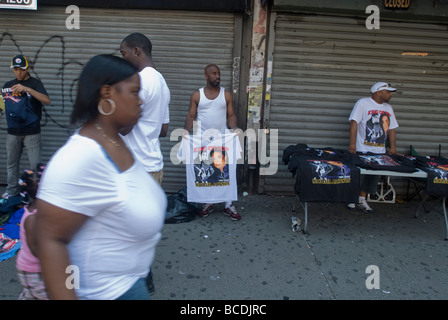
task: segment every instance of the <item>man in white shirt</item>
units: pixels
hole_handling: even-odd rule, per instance
[[[143,111],[142,116],[137,124],[126,132],[122,132],[124,140],[136,157],[144,166],[149,173],[161,184],[163,176],[163,156],[161,152],[159,137],[165,137],[168,131],[169,115],[170,91],[162,74],[156,70],[152,57],[152,45],[150,40],[144,35],[140,33],[134,33],[129,35],[121,42],[120,49],[123,58],[131,63],[139,69],[139,73],[141,80],[141,90],[139,94],[143,102],[142,107]]]
[[[370,152],[378,154],[382,154],[386,153],[386,141],[390,143],[389,154],[396,154],[396,137],[395,130],[398,126],[392,106],[388,103],[396,89],[389,84],[384,82],[377,82],[371,88],[371,97],[359,99],[356,103],[349,118],[350,124],[350,144],[348,149],[350,153],[363,152]],[[356,207],[368,213],[373,213],[372,208],[367,204],[366,197],[368,193],[376,193],[377,186],[380,176],[368,176],[362,175],[361,190],[358,204],[349,204],[348,207],[353,210]]]
[[[137,124],[133,127],[121,132],[123,139],[127,145],[132,151],[135,157],[161,186],[163,177],[163,156],[160,147],[159,137],[164,137],[168,134],[169,115],[170,91],[162,74],[156,70],[152,55],[152,43],[146,36],[140,33],[132,33],[123,40],[120,45],[120,51],[123,58],[131,63],[138,69],[141,80],[141,88],[139,95],[143,103],[141,107],[143,110],[142,115]],[[155,291],[153,283],[152,271],[150,271],[146,279],[146,283],[151,294]]]

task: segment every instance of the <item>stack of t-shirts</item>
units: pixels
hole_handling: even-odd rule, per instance
[[[365,169],[374,170],[385,170],[390,171],[411,173],[417,171],[415,164],[411,159],[405,156],[399,155],[377,154],[367,152],[369,153],[358,153],[350,159],[358,166]]]
[[[294,176],[296,175],[295,191],[299,196],[301,201],[310,202],[314,201],[343,202],[349,203],[358,201],[360,182],[360,171],[352,161],[349,153],[345,150],[339,150],[331,148],[323,148],[317,149],[301,144],[294,146],[290,146],[284,150],[283,157],[284,164],[288,164],[288,169]]]
[[[426,186],[426,193],[433,196],[448,196],[448,159],[442,157],[432,156],[416,156],[416,163],[417,167],[424,171],[428,174]]]

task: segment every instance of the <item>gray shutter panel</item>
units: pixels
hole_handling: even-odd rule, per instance
[[[183,128],[191,93],[205,84],[203,69],[208,63],[215,63],[221,67],[222,75],[222,85],[229,89],[231,84],[234,41],[234,26],[235,14],[226,13],[136,10],[127,10],[80,8],[80,29],[66,29],[66,19],[71,15],[65,12],[66,7],[40,7],[38,11],[28,12],[9,10],[0,10],[3,37],[1,42],[0,69],[0,80],[1,84],[15,77],[9,68],[10,60],[20,50],[34,62],[32,76],[36,76],[42,80],[52,100],[52,104],[45,107],[48,117],[44,114],[42,123],[43,157],[45,162],[62,145],[73,131],[67,128],[77,87],[77,79],[84,64],[94,55],[106,53],[119,55],[119,46],[122,39],[132,32],[140,32],[148,36],[153,44],[153,54],[157,69],[164,75],[171,92],[170,117],[170,126],[168,137],[161,139],[162,150],[165,164],[164,187],[166,191],[177,191],[185,182],[185,167],[181,165],[173,165],[170,160],[170,150],[178,142],[169,140],[170,133],[176,128]],[[6,183],[6,151],[0,154],[0,181]],[[3,115],[0,124],[0,144],[4,146],[6,135],[6,122]],[[29,165],[25,152],[21,164],[23,168]]]

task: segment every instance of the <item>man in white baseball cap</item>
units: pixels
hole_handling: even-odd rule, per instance
[[[348,150],[352,153],[361,152],[365,153],[370,152],[378,154],[386,154],[386,141],[390,143],[389,154],[396,154],[396,137],[395,130],[398,126],[392,106],[388,103],[396,89],[386,82],[377,82],[371,88],[371,97],[359,99],[356,103],[349,118],[350,124],[350,144]],[[363,175],[361,179],[361,190],[358,204],[348,204],[349,209],[359,208],[367,213],[374,213],[371,207],[367,204],[366,197],[368,193],[375,194],[380,176],[368,175],[370,176]]]
[[[391,85],[385,82],[377,82],[372,86],[371,91],[372,94],[378,92],[382,90],[385,90],[390,92],[394,92],[398,89],[392,87]]]

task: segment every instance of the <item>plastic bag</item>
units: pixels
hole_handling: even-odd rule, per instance
[[[165,224],[171,224],[189,222],[195,219],[198,211],[198,206],[194,203],[188,203],[186,195],[186,185],[184,188],[180,189],[177,193],[168,195],[166,200],[168,200],[166,213],[165,218]]]

